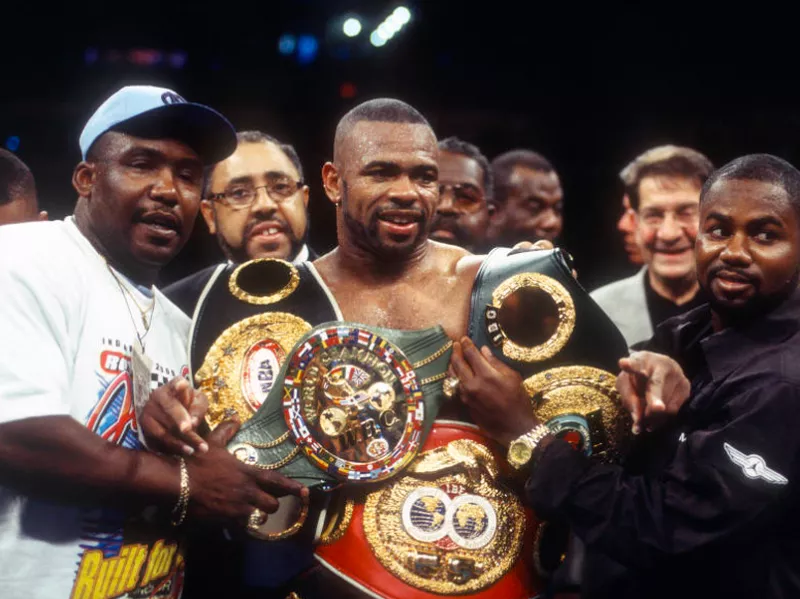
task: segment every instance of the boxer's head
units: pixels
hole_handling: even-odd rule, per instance
[[[435,135],[425,118],[411,106],[396,99],[378,99],[363,103],[346,114],[337,126],[334,148],[334,160],[323,166],[323,181],[327,195],[337,207],[337,223],[340,246],[354,247],[387,260],[403,259],[422,249],[427,240],[430,225],[438,200],[438,153]]]

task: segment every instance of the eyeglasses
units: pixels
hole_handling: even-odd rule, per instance
[[[268,178],[266,185],[254,186],[247,184],[237,184],[221,193],[211,194],[206,199],[224,204],[233,210],[237,210],[249,208],[257,198],[258,190],[263,188],[271,199],[277,203],[285,202],[304,186],[304,181],[295,181],[287,177],[280,177]]]
[[[462,212],[477,212],[485,202],[485,198],[483,193],[473,185],[467,184],[439,184],[440,203],[447,189],[451,189],[453,194],[452,205],[454,210]]]

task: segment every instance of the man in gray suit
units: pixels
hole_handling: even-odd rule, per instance
[[[639,156],[623,170],[627,196],[635,213],[635,238],[645,265],[638,273],[595,290],[591,295],[621,330],[630,347],[650,339],[656,326],[666,319],[689,310],[704,302],[697,280],[694,257],[694,245],[698,230],[699,198],[702,185],[713,170],[713,165],[704,155],[690,148],[669,145],[653,148]]]

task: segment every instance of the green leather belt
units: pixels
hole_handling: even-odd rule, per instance
[[[412,460],[422,445],[443,400],[442,383],[449,363],[452,343],[440,326],[417,331],[392,330],[344,322],[328,322],[315,327],[296,344],[283,363],[275,383],[261,407],[242,427],[227,448],[242,461],[263,469],[276,470],[309,486],[332,486],[344,482],[376,482],[393,476]]]
[[[580,364],[616,373],[619,358],[627,355],[627,346],[620,332],[573,276],[564,253],[558,249],[547,251],[513,251],[506,248],[497,248],[490,253],[482,264],[473,287],[468,335],[478,346],[487,345],[497,357],[526,377],[555,367]]]

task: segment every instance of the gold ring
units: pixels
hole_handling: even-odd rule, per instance
[[[450,376],[444,380],[442,385],[443,389],[443,393],[446,398],[450,399],[454,397],[457,393],[460,382],[458,378],[454,376]]]
[[[248,521],[247,528],[250,530],[256,530],[266,522],[266,515],[258,509],[254,509],[250,515]]]

